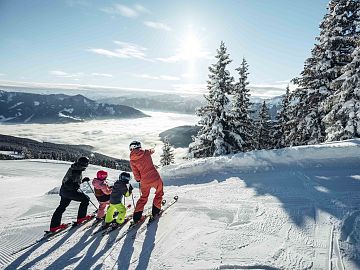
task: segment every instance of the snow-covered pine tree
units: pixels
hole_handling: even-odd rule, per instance
[[[351,54],[355,48],[354,40],[359,34],[355,22],[359,14],[359,0],[331,0],[328,7],[328,12],[320,25],[320,35],[316,38],[318,42],[313,49],[311,57],[305,61],[304,69],[301,73],[301,77],[293,80],[301,87],[294,92],[295,101],[297,104],[294,109],[294,116],[298,124],[291,132],[292,135],[297,134],[296,136],[298,141],[292,143],[295,145],[320,143],[325,140],[325,128],[322,122],[325,112],[323,105],[326,99],[336,91],[331,83],[341,76],[343,67],[351,61]]]
[[[162,166],[166,166],[171,164],[174,163],[174,150],[173,150],[167,137],[164,138],[164,142],[163,149],[162,147],[163,152],[161,156],[160,163]]]
[[[282,100],[281,107],[277,114],[276,119],[277,124],[276,124],[274,132],[274,140],[276,140],[276,148],[282,148],[290,145],[286,142],[286,139],[290,133],[291,129],[290,122],[290,114],[291,110],[290,105],[290,93],[289,84],[286,88],[286,92]]]
[[[337,80],[333,83],[341,86],[339,88],[328,102],[331,107],[330,111],[323,120],[326,126],[326,141],[331,141],[342,140],[360,137],[360,39],[359,44],[352,54],[353,58],[352,62],[347,65],[343,68],[344,74]]]
[[[236,69],[239,73],[239,80],[235,84],[233,90],[233,94],[232,105],[231,109],[229,113],[230,122],[229,131],[229,137],[231,138],[232,146],[234,152],[243,152],[252,150],[256,148],[257,144],[255,140],[255,131],[254,124],[250,116],[250,91],[247,87],[249,83],[248,80],[248,75],[249,75],[247,62],[244,57],[240,67]]]
[[[189,146],[189,156],[197,158],[223,155],[231,152],[231,146],[229,142],[229,138],[226,137],[226,130],[228,123],[226,108],[229,102],[229,100],[226,94],[232,92],[232,83],[234,79],[226,68],[231,61],[227,52],[224,42],[221,42],[220,47],[217,51],[217,62],[209,67],[209,79],[207,82],[207,87],[209,94],[204,96],[207,102],[207,104],[197,110],[197,114],[200,118],[199,125],[201,128],[196,137],[193,138],[193,142]]]
[[[257,124],[257,149],[272,149],[275,144],[273,134],[273,128],[271,119],[268,108],[265,101],[264,100],[259,112]]]

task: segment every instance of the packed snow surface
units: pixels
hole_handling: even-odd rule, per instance
[[[193,160],[177,165],[171,165],[160,170],[165,184],[165,197],[169,202],[174,195],[180,196],[178,202],[168,209],[162,217],[144,230],[140,230],[135,237],[131,234],[119,241],[115,240],[126,228],[106,236],[91,235],[95,229],[88,226],[72,230],[48,242],[40,243],[14,255],[12,253],[41,237],[44,229],[48,229],[50,218],[59,201],[59,196],[48,191],[56,190],[70,163],[64,162],[46,162],[38,160],[16,161],[0,161],[0,204],[2,211],[0,218],[0,268],[15,269],[268,269],[360,269],[360,140],[351,140],[343,142],[266,151],[258,151],[222,157]],[[63,222],[75,220],[78,203],[73,202],[63,216]],[[99,167],[92,166],[83,174],[93,178]],[[117,178],[119,172],[108,169],[111,180]],[[140,191],[134,188],[135,201]],[[147,207],[152,206],[149,200]],[[89,211],[93,209],[90,204]],[[94,197],[89,193],[94,202]]]

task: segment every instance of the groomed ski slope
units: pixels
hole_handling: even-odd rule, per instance
[[[169,200],[176,194],[180,198],[160,219],[134,238],[129,235],[120,241],[114,242],[120,231],[104,237],[90,235],[95,229],[84,230],[80,228],[46,243],[36,245],[21,253],[11,256],[12,252],[41,237],[43,230],[47,228],[52,213],[59,201],[58,195],[44,195],[58,185],[70,164],[35,161],[0,161],[0,204],[2,211],[0,218],[0,268],[13,269],[230,269],[360,269],[360,140],[351,140],[343,142],[266,151],[257,151],[229,156],[188,161],[182,164],[168,166],[160,171],[166,185],[165,198]],[[69,221],[75,218],[78,204],[73,202],[62,221]],[[98,167],[90,167],[84,175],[93,177]],[[112,178],[117,177],[117,171],[109,171]],[[136,188],[134,194],[139,194]]]

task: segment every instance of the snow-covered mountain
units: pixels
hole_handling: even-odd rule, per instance
[[[114,242],[121,232],[116,231],[105,237],[91,235],[95,228],[79,228],[52,240],[32,247],[22,252],[12,256],[12,252],[41,237],[43,230],[48,228],[51,215],[59,202],[58,195],[44,195],[59,184],[69,164],[38,161],[0,161],[0,205],[2,210],[0,218],[0,268],[11,269],[268,269],[360,269],[360,139],[312,146],[306,146],[267,151],[263,150],[228,156],[195,160],[165,167],[160,171],[165,183],[165,198],[169,200],[176,194],[180,200],[166,212],[159,220],[135,236],[130,234],[120,241]],[[63,217],[63,221],[69,221],[75,218],[78,204],[73,202]],[[93,177],[98,167],[92,166],[85,172],[86,176]],[[114,179],[119,175],[117,171],[109,170],[110,178]],[[134,189],[135,201],[140,191]]]
[[[147,116],[145,114],[131,107],[122,105],[112,105],[96,102],[81,95],[70,96],[62,94],[56,94],[44,95],[28,93],[0,91],[0,122],[11,123],[59,123],[76,122],[93,119],[112,118],[135,118]]]

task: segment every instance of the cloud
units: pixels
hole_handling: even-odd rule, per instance
[[[170,31],[172,30],[169,26],[165,24],[160,22],[148,21],[144,21],[144,25],[148,26],[148,27],[161,30]]]
[[[78,78],[84,76],[84,73],[83,72],[73,73],[69,73],[62,71],[58,70],[54,70],[49,72],[50,74],[58,77],[67,78]]]
[[[197,94],[204,94],[208,92],[206,86],[206,84],[198,83],[200,84],[183,83],[185,84],[176,84],[172,85],[172,86],[176,92],[188,93]]]
[[[113,58],[111,57],[122,58],[133,58],[151,61],[150,59],[146,59],[146,56],[145,51],[147,51],[147,48],[137,45],[137,44],[118,41],[114,41],[114,43],[120,46],[120,48],[112,50],[105,49],[99,48],[93,48],[86,50],[90,52],[91,52],[108,57]]]
[[[147,74],[139,74],[141,75],[135,74],[134,76],[139,78],[155,80],[159,80],[174,81],[180,80],[180,78],[179,77],[166,75],[155,76]]]
[[[203,50],[200,50],[195,53],[196,52],[191,52],[189,55],[186,51],[178,50],[177,49],[177,53],[171,56],[167,57],[162,57],[156,58],[156,60],[167,63],[176,63],[182,61],[190,61],[202,59],[212,59],[213,57],[211,53],[207,51]]]
[[[113,77],[113,75],[104,73],[91,73],[92,76],[109,77]]]
[[[116,4],[110,7],[106,7],[101,9],[102,11],[107,13],[110,14],[120,15],[124,17],[133,18],[139,17],[140,13],[150,13],[150,11],[148,10],[143,6],[139,4],[137,4],[132,7],[120,4]]]
[[[6,74],[2,73],[0,73],[0,76],[6,76]]]

